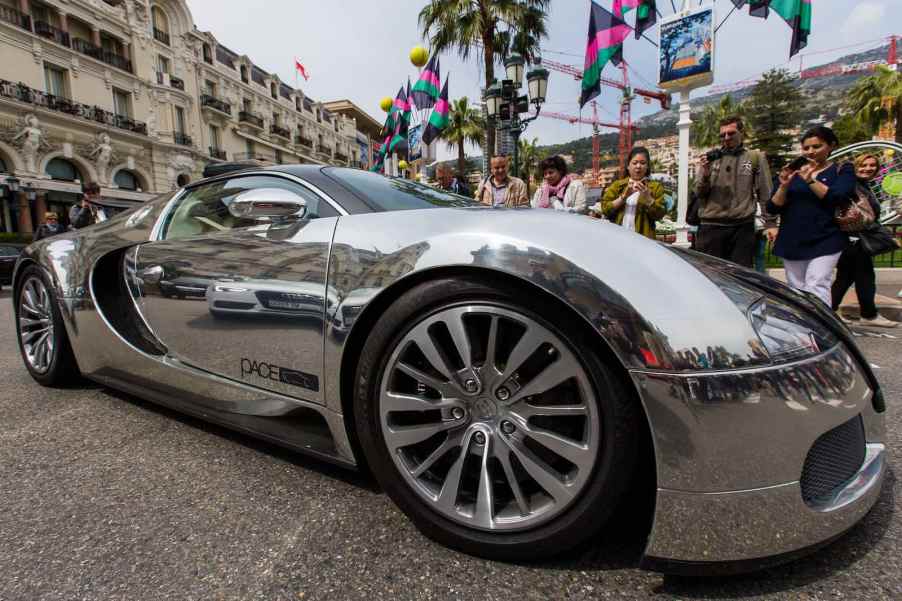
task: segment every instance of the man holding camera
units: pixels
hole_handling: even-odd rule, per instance
[[[83,196],[81,201],[70,209],[69,216],[70,225],[75,229],[79,229],[93,224],[105,220],[106,217],[102,207],[97,204],[100,198],[100,186],[95,182],[88,182],[83,189]]]
[[[768,239],[772,241],[776,234],[776,219],[764,213],[764,208],[772,193],[772,182],[766,158],[761,152],[747,149],[743,146],[744,123],[740,117],[728,117],[720,122],[721,148],[710,151],[700,159],[700,171],[695,188],[699,203],[698,208],[699,225],[695,241],[695,250],[730,261],[749,268],[753,267],[756,244],[755,215],[763,216]]]

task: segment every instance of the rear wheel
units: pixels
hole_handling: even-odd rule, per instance
[[[15,299],[15,309],[19,346],[26,368],[35,380],[46,386],[59,386],[74,382],[79,377],[78,369],[71,348],[54,291],[47,277],[39,267],[31,266],[24,271],[22,284]]]
[[[535,298],[535,293],[468,278],[429,281],[401,296],[381,317],[362,350],[354,409],[359,439],[373,472],[386,491],[424,533],[443,543],[477,555],[499,559],[531,559],[560,553],[593,536],[609,517],[629,483],[636,456],[637,416],[632,400],[595,351],[599,341],[586,335],[569,313]]]

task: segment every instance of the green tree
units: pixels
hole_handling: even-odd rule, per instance
[[[736,115],[745,118],[746,112],[744,103],[734,101],[731,95],[727,94],[722,97],[718,103],[707,106],[700,115],[694,117],[691,129],[692,146],[701,148],[720,145],[719,139],[720,121],[727,117]]]
[[[794,142],[794,136],[792,130],[800,125],[802,101],[801,93],[795,88],[789,72],[784,69],[772,69],[764,74],[754,88],[746,106],[746,112],[749,116],[753,131],[751,138],[751,145],[766,153],[768,160],[772,167],[784,164]]]
[[[423,37],[429,40],[433,53],[455,49],[463,60],[467,60],[472,52],[481,49],[486,86],[495,80],[495,62],[509,51],[516,50],[529,59],[538,54],[540,40],[547,36],[547,10],[551,0],[429,0],[419,14],[419,26]],[[490,158],[494,151],[495,141],[495,132],[493,128],[486,132],[486,152]]]
[[[860,79],[855,84],[849,92],[847,98],[847,107],[851,110],[859,124],[869,132],[868,139],[878,132],[882,124],[888,121],[895,121],[894,137],[896,142],[902,143],[902,72],[892,70],[884,66],[878,66],[874,74]]]
[[[519,163],[520,171],[515,175],[524,180],[527,184],[527,192],[531,195],[530,184],[530,175],[536,176],[536,181],[542,178],[538,171],[539,163],[546,157],[546,152],[540,149],[537,144],[538,139],[534,137],[531,141],[524,139],[519,140]]]
[[[836,120],[833,125],[833,129],[839,140],[841,147],[858,142],[870,140],[873,136],[873,132],[865,125],[858,120],[855,115],[851,113],[847,113]]]
[[[458,173],[463,174],[466,170],[465,144],[470,143],[481,145],[483,141],[483,135],[485,128],[485,121],[481,111],[470,106],[467,97],[463,97],[452,101],[449,114],[449,122],[447,126],[442,132],[441,137],[447,144],[448,148],[452,150],[456,147],[458,151]]]

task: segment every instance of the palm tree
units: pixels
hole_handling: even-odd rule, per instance
[[[538,165],[545,157],[545,152],[539,150],[536,137],[530,141],[522,138],[519,142],[519,161],[520,173],[514,174],[524,180],[527,184],[527,194],[531,195],[530,184],[530,176],[537,175]]]
[[[872,135],[878,132],[882,124],[895,120],[894,138],[896,142],[902,143],[902,72],[894,71],[885,66],[878,66],[874,74],[859,80],[848,93],[847,100],[847,105],[861,125],[867,128]]]
[[[538,51],[539,40],[547,36],[546,21],[550,0],[428,0],[427,5],[419,12],[419,26],[423,37],[428,39],[434,53],[454,49],[465,61],[475,49],[481,49],[485,73],[485,86],[490,85],[495,79],[494,67],[496,59],[515,49],[529,59],[534,58]],[[495,141],[495,129],[489,129],[486,133],[486,151],[490,159],[494,151]]]
[[[699,116],[694,118],[691,128],[692,143],[696,147],[704,147],[715,146],[719,144],[719,137],[720,121],[727,117],[736,115],[742,117],[745,113],[745,107],[743,103],[734,101],[730,94],[726,94],[718,103],[707,106]],[[746,136],[750,132],[746,131]]]
[[[485,121],[481,111],[473,108],[469,105],[467,96],[452,101],[449,116],[449,123],[443,131],[441,137],[446,142],[449,149],[453,150],[456,145],[458,152],[458,173],[463,174],[466,168],[465,144],[470,143],[481,145],[483,141],[483,134],[485,130]]]

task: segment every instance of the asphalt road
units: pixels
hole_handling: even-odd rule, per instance
[[[22,365],[15,342],[8,289],[0,295],[0,600],[141,600],[456,599],[502,600],[565,599],[902,599],[902,519],[897,511],[900,483],[892,471],[874,510],[844,538],[815,554],[785,566],[742,577],[699,579],[665,577],[635,569],[643,544],[628,527],[569,557],[535,565],[513,565],[476,559],[439,546],[422,537],[371,480],[204,423],[123,394],[90,385],[68,390],[44,389],[33,382]],[[902,348],[900,339],[858,338],[877,370],[888,399],[888,443],[897,456],[902,446]]]

